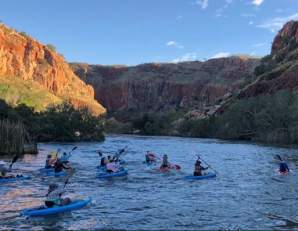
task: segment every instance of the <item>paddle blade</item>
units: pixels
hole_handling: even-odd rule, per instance
[[[103,155],[104,154],[100,151],[97,151],[98,154],[101,158]]]
[[[13,159],[12,160],[11,164],[9,166],[9,171],[11,171],[12,167],[13,164],[18,160],[19,156],[20,155],[15,155]]]
[[[13,159],[12,160],[11,164],[15,163],[18,159],[19,157],[19,155],[15,155]]]
[[[281,161],[282,161],[282,157],[281,159],[280,155],[276,155],[276,158]]]

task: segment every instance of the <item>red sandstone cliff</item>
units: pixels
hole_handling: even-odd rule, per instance
[[[86,106],[95,114],[101,114],[105,112],[105,110],[99,103],[94,100],[94,92],[91,86],[87,85],[76,76],[71,69],[62,56],[58,54],[51,48],[40,43],[24,33],[20,33],[1,24],[0,25],[0,80],[7,79],[13,80],[13,78],[21,79],[23,81],[33,81],[38,83],[41,88],[45,88],[51,93],[57,96],[63,100],[71,102],[75,107]]]
[[[277,91],[285,89],[297,91],[298,89],[298,21],[290,21],[284,25],[275,38],[273,42],[272,47],[271,54],[265,57],[261,60],[261,64],[257,67],[255,71],[258,78],[254,82],[249,85],[239,94],[239,98],[256,96],[262,94],[271,94]]]
[[[71,64],[72,70],[84,81],[94,87],[95,91],[95,98],[105,106],[109,112],[156,112],[174,110],[178,110],[201,109],[213,104],[220,98],[229,93],[236,92],[245,79],[250,78],[256,65],[257,65],[259,60],[242,57],[230,57],[228,58],[212,59],[205,62],[187,62],[175,64],[171,63],[163,64],[156,63],[144,64],[132,67],[120,66],[110,66],[92,65],[76,63]]]

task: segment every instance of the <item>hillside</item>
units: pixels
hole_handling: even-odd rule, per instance
[[[193,61],[195,62],[171,63],[152,63],[129,67],[125,66],[112,66],[92,65],[76,63],[71,64],[72,70],[84,81],[94,87],[95,93],[95,98],[105,106],[110,113],[117,112],[137,112],[135,113],[150,112],[187,111],[191,109],[197,109],[202,110],[210,105],[213,105],[217,100],[226,95],[237,91],[242,84],[249,79],[253,78],[253,70],[260,60],[244,57],[230,57],[228,58],[212,59],[205,62]]]
[[[198,136],[203,127],[209,131],[205,136],[233,139],[242,139],[273,143],[290,144],[298,144],[298,138],[298,77],[298,21],[290,21],[283,26],[274,39],[270,54],[261,59],[260,65],[255,68],[255,78],[236,94],[229,98],[222,101],[215,114],[217,116],[212,116],[205,120],[196,121],[188,121],[191,125],[193,122],[197,125],[201,123],[198,127],[197,131],[188,133],[193,135]]]
[[[239,94],[239,98],[250,97],[257,96],[263,94],[272,94],[280,90],[291,90],[298,91],[298,74],[297,76],[298,68],[298,21],[290,21],[284,25],[275,38],[273,42],[271,51],[270,55],[266,56],[261,60],[261,64],[255,69],[255,73],[258,78],[250,84]]]
[[[17,105],[22,103],[33,107],[37,110],[42,110],[49,105],[63,102],[69,102],[76,107],[86,106],[94,114],[100,114],[105,113],[105,109],[100,104],[94,100],[94,92],[92,87],[87,85],[76,76],[62,56],[58,54],[52,46],[48,45],[43,45],[23,32],[20,33],[0,23],[0,97],[12,105]]]

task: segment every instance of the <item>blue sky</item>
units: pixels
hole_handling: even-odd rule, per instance
[[[0,15],[0,20],[6,24],[20,31],[24,31],[44,43],[54,44],[59,52],[70,62],[85,62],[93,64],[122,64],[133,65],[148,62],[173,62],[191,60],[201,60],[235,54],[245,54],[263,56],[269,53],[272,40],[277,32],[285,22],[291,19],[298,20],[298,0],[83,0],[25,0],[1,0]]]

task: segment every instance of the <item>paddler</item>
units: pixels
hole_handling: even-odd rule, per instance
[[[148,164],[156,162],[156,155],[154,153],[147,151],[147,153],[145,155],[145,160],[147,164],[148,162]]]
[[[289,171],[290,171],[288,166],[286,162],[278,155],[276,155],[276,157],[279,161],[279,172],[283,174],[289,173]]]
[[[46,163],[45,164],[45,168],[48,169],[53,168],[52,161],[51,162],[52,156],[51,155],[47,155]]]
[[[5,162],[1,161],[0,164],[0,179],[6,178],[10,178],[14,176],[9,175],[9,177],[7,174],[9,171],[10,170],[5,167]]]
[[[203,167],[202,168],[201,163],[199,156],[195,163],[195,164],[194,176],[201,176],[203,175],[202,172],[203,171],[208,169],[208,167]]]
[[[62,156],[59,158],[61,162],[62,161],[63,163],[67,163],[65,164],[69,163],[70,154],[68,154],[65,152],[63,152]]]
[[[59,173],[59,172],[63,171],[63,169],[67,170],[72,168],[71,167],[68,163],[63,162],[63,161],[59,159],[55,162],[54,169],[55,173]]]
[[[165,153],[165,155],[163,155],[161,167],[160,165],[160,169],[166,169],[171,168],[171,166],[169,162],[168,161],[168,157]]]
[[[119,169],[118,165],[114,162],[110,162],[106,164],[106,171],[109,173],[114,173],[119,171]]]
[[[58,155],[60,151],[60,149],[58,149],[57,152],[51,151],[49,155],[47,155],[46,164],[45,163],[46,168],[50,168],[54,166],[58,158]]]
[[[64,187],[60,186],[59,185],[54,183],[49,185],[48,192],[46,196],[47,197],[45,201],[45,203],[46,207],[50,208],[56,206],[61,206],[66,205],[71,203],[71,200],[68,198],[62,198],[62,196],[65,192]]]

